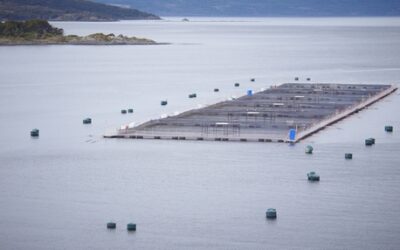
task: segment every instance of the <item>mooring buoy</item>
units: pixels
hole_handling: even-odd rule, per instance
[[[268,208],[266,212],[266,218],[269,219],[276,219],[277,217],[277,213],[275,208]]]
[[[130,231],[136,231],[136,224],[130,223],[128,224],[127,225],[127,230]]]

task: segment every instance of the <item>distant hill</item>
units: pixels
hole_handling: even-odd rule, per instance
[[[400,16],[400,0],[95,0],[101,2],[132,6],[162,16],[253,16],[257,17],[270,16],[308,16],[312,17],[321,16]]]
[[[160,19],[158,16],[130,8],[124,8],[83,0],[0,0],[0,20],[18,20],[41,19],[52,20],[75,21],[109,21],[125,19],[131,20],[144,19]]]

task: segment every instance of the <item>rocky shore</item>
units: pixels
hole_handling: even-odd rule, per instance
[[[150,39],[134,37],[130,37],[122,35],[107,34],[99,33],[91,34],[86,36],[68,35],[64,35],[63,29],[57,28],[52,26],[45,20],[27,20],[29,21],[22,22],[14,21],[0,22],[0,46],[3,45],[154,45],[161,44]]]
[[[134,37],[130,37],[122,35],[106,34],[100,33],[96,33],[86,36],[69,35],[65,36],[61,35],[54,36],[50,36],[39,38],[10,37],[0,37],[0,45],[154,45],[161,44],[154,41],[150,39]]]

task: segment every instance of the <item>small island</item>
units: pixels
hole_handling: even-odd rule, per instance
[[[64,35],[63,29],[54,27],[45,20],[28,20],[26,21],[10,21],[0,22],[0,45],[154,45],[159,44],[152,40],[144,38],[131,37],[120,35],[97,33],[85,36],[69,35]]]

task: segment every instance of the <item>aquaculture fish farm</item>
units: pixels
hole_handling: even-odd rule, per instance
[[[273,86],[263,91],[255,93],[248,91],[247,95],[234,99],[221,102],[202,108],[189,110],[180,114],[152,120],[131,128],[127,127],[117,130],[114,134],[104,136],[108,138],[156,139],[185,140],[239,141],[278,142],[296,142],[309,136],[325,127],[361,110],[366,107],[376,102],[395,91],[397,87],[390,85],[331,84],[309,83],[286,83],[278,86]],[[289,138],[289,130],[296,131],[294,138]]]

